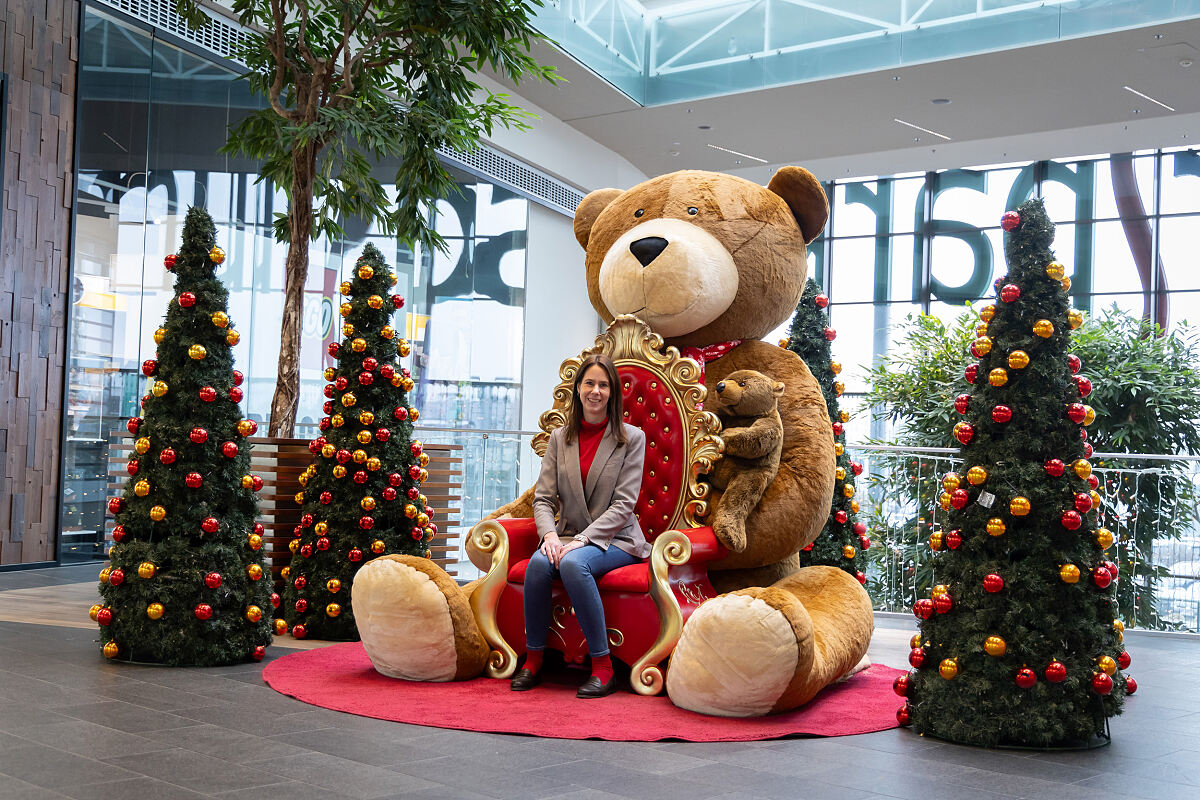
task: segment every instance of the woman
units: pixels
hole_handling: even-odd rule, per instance
[[[561,577],[588,645],[593,673],[577,692],[579,698],[598,698],[613,693],[615,685],[603,609],[596,581],[609,571],[646,559],[651,551],[634,513],[642,479],[646,435],[639,429],[623,422],[621,395],[616,367],[606,354],[587,355],[577,373],[567,422],[551,434],[534,494],[534,518],[542,543],[527,567],[524,590],[527,655],[524,666],[511,681],[512,691],[525,691],[537,686],[551,618],[552,581]]]

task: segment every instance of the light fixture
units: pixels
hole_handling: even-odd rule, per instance
[[[746,158],[762,163],[769,163],[766,159],[761,158],[709,143],[706,146],[710,148],[731,154],[739,157]]]
[[[1156,99],[1133,88],[1127,85],[1123,86],[1123,88],[1131,93],[1156,104],[1171,112],[1175,112],[1176,109],[1159,100]]]
[[[697,126],[699,130],[706,131],[711,130],[712,126],[708,124],[702,124]]]
[[[951,99],[942,97],[944,98],[933,98],[930,102],[935,105],[947,105],[952,103]]]
[[[919,131],[936,136],[948,141],[952,138],[946,135],[920,126],[906,121],[899,118],[894,118],[893,121]]]

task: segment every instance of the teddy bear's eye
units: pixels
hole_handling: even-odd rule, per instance
[[[689,207],[686,212],[690,215],[694,215],[698,214],[698,208],[694,207]]]
[[[738,384],[740,387],[745,388],[747,384],[746,383],[745,381],[739,381]]]
[[[644,209],[639,209],[634,212],[634,214],[635,218],[639,218],[643,216],[644,212]]]

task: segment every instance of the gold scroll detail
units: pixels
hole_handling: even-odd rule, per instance
[[[664,684],[664,675],[658,664],[672,652],[680,637],[683,624],[682,612],[668,581],[669,567],[683,565],[690,559],[692,550],[691,543],[685,535],[675,529],[661,534],[655,539],[650,559],[650,595],[658,610],[660,625],[658,637],[649,650],[631,666],[631,684],[636,692],[643,695],[656,695],[662,691]]]
[[[498,621],[498,609],[500,596],[507,584],[509,553],[509,543],[506,531],[496,520],[486,520],[472,527],[470,538],[473,545],[482,554],[490,554],[490,567],[484,577],[471,595],[469,600],[473,615],[487,644],[492,648],[485,673],[494,678],[509,678],[514,674],[517,654],[500,633]]]

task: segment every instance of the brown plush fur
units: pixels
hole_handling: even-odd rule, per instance
[[[719,540],[732,552],[743,552],[746,547],[745,521],[777,474],[783,442],[783,427],[777,405],[786,387],[753,370],[738,370],[717,383],[706,407],[721,417],[724,454],[709,476],[710,483],[722,492],[721,502],[716,505],[712,525]]]

